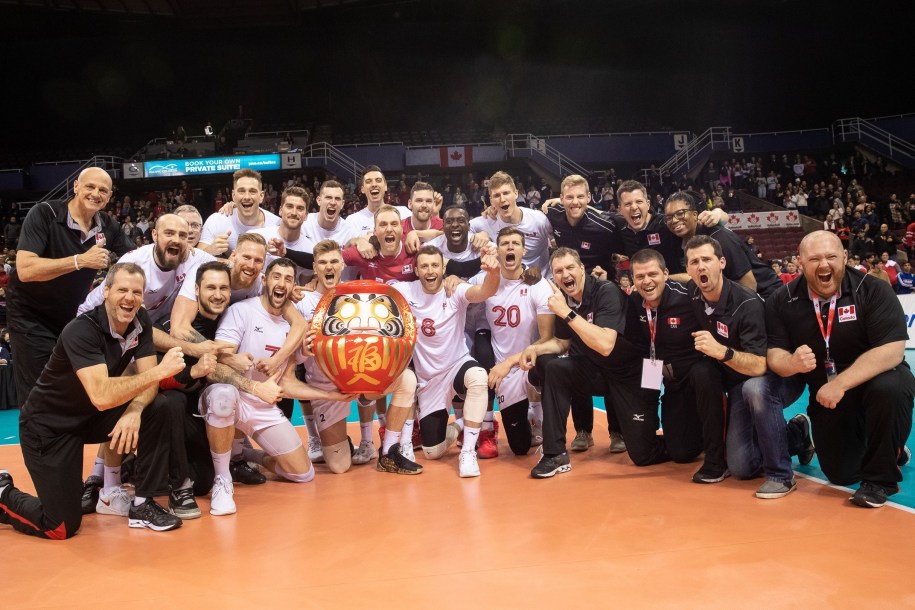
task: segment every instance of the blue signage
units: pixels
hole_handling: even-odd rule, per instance
[[[171,159],[144,162],[145,177],[150,178],[208,174],[227,173],[232,173],[238,170],[247,168],[259,171],[281,170],[281,157],[277,154],[270,155],[243,155],[227,157],[200,158],[188,159]]]

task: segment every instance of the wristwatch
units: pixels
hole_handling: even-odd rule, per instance
[[[570,310],[569,314],[563,319],[568,323],[569,323],[573,320],[578,317],[578,315],[574,310]]]
[[[726,362],[730,360],[734,357],[734,351],[731,347],[727,347],[726,352],[724,356],[721,360],[721,362]]]

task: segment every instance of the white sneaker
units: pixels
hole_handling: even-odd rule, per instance
[[[316,436],[308,438],[308,446],[307,450],[309,459],[314,463],[323,463],[324,461],[323,446],[320,437]]]
[[[478,465],[477,456],[475,451],[461,451],[459,457],[459,475],[463,478],[478,477],[481,473]]]
[[[533,421],[531,422],[532,428],[532,439],[531,446],[533,447],[542,446],[543,442],[543,433],[542,422]]]
[[[236,513],[236,505],[234,501],[234,487],[231,478],[227,478],[217,474],[214,481],[211,493],[210,514],[216,516],[228,515]]]
[[[104,488],[99,491],[99,499],[96,506],[96,513],[104,514],[127,517],[132,500],[127,490],[119,485],[115,487]]]
[[[363,440],[352,456],[352,464],[357,465],[366,464],[377,457],[377,451],[372,441],[370,440]]]
[[[412,462],[416,462],[414,450],[412,442],[409,441],[405,443],[401,443],[400,447],[400,451],[401,455]]]

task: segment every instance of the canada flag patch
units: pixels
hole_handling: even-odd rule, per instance
[[[653,233],[648,235],[648,244],[651,245],[658,245],[661,243],[660,234],[658,233]]]
[[[669,326],[672,328],[676,328],[680,325],[681,321],[679,317],[669,317],[668,320]]]
[[[849,305],[849,306],[838,307],[839,322],[856,321],[856,314],[855,305]]]
[[[405,274],[409,274],[413,272],[413,268],[412,264],[407,264],[402,267],[402,273]]]
[[[581,242],[581,248],[587,250],[588,250],[592,247],[591,246],[590,242]]]
[[[721,322],[716,322],[717,328],[717,333],[724,338],[728,338],[728,326]]]
[[[104,233],[97,233],[95,236],[95,241],[97,246],[101,247],[105,247],[106,245],[106,237]]]

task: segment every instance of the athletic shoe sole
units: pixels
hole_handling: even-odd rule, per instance
[[[552,471],[545,473],[532,474],[532,477],[540,479],[550,478],[558,474],[569,472],[572,468],[571,464],[567,464],[558,467]]]
[[[191,520],[199,518],[203,515],[198,507],[195,511],[184,510],[178,509],[174,509],[170,507],[168,510],[169,513],[183,520]]]
[[[420,466],[417,470],[412,470],[402,469],[396,466],[391,459],[384,457],[377,462],[376,469],[380,472],[382,472],[405,475],[417,475],[422,473],[424,469]]]
[[[771,492],[761,492],[757,491],[754,496],[761,499],[778,499],[783,497],[796,490],[797,486],[795,482],[787,491]]]
[[[158,526],[148,521],[137,519],[129,519],[129,527],[134,528],[146,528],[155,531],[168,531],[179,528],[181,524],[181,521],[167,526]]]

